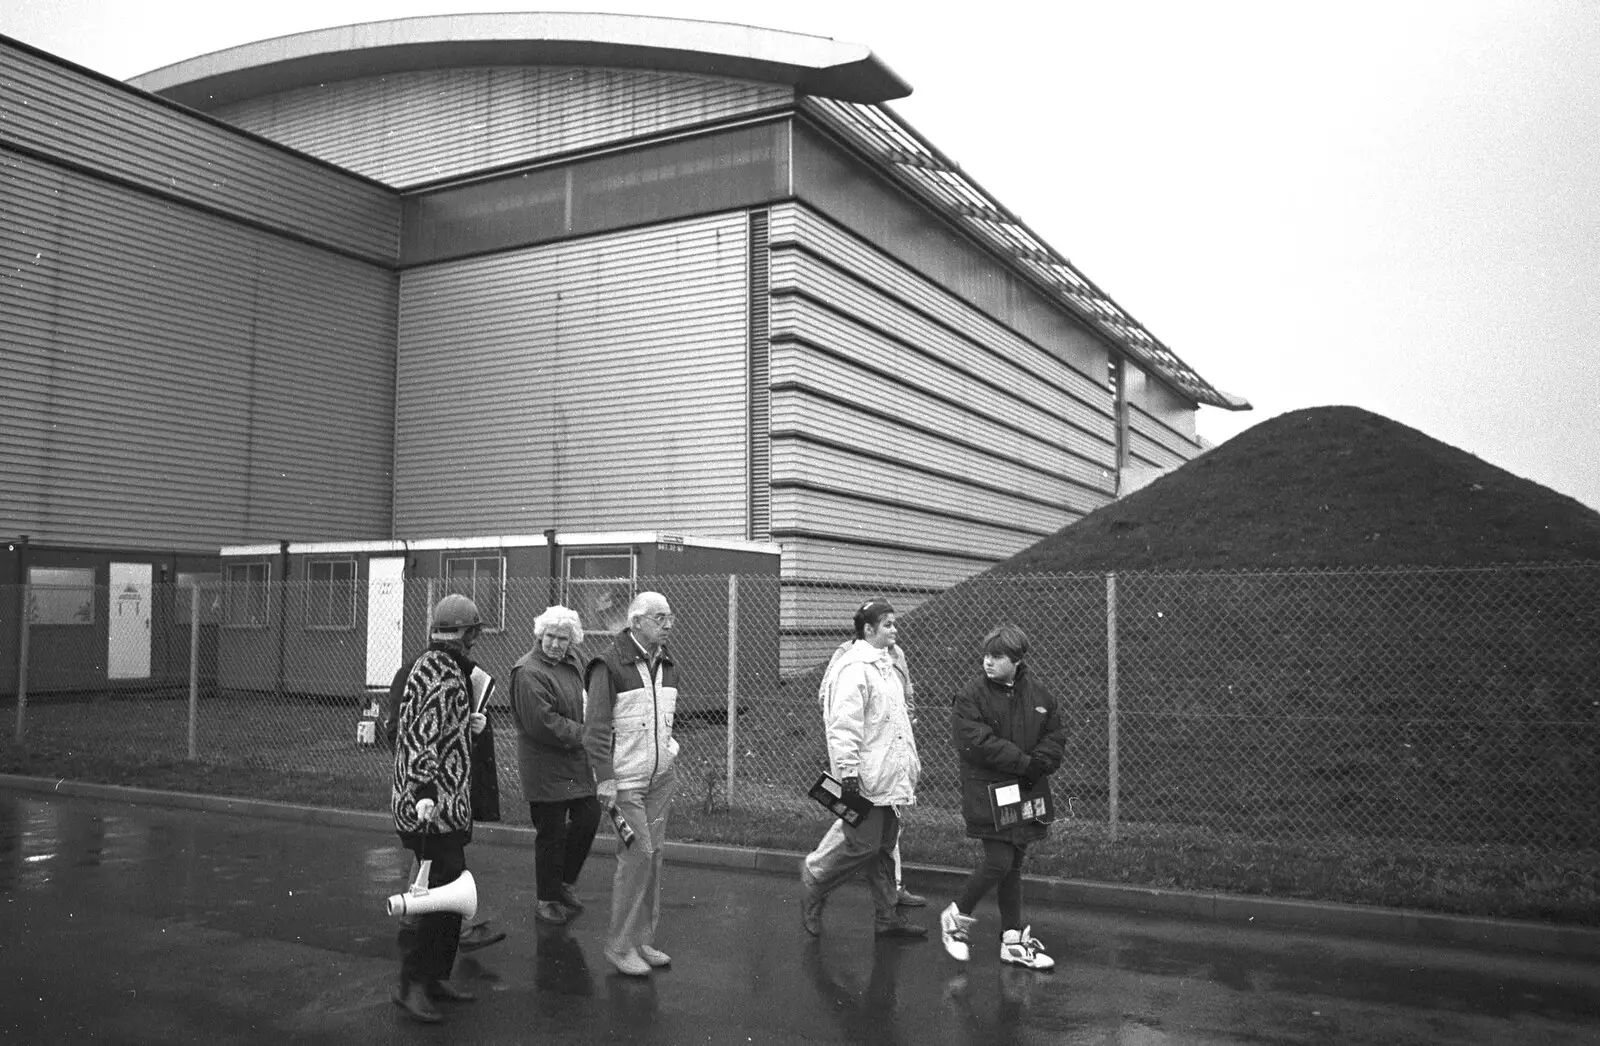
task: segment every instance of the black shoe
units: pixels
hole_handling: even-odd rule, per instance
[[[471,1002],[476,1000],[476,994],[457,987],[447,980],[439,980],[434,982],[428,987],[427,994],[428,998],[433,1000],[453,1002]]]
[[[415,982],[404,986],[392,996],[394,1003],[402,1008],[410,1019],[423,1023],[439,1023],[443,1021],[443,1017],[430,1001],[425,987],[420,983]]]
[[[461,936],[458,947],[461,952],[471,952],[497,943],[505,939],[507,935],[504,931],[494,931],[486,924],[480,924],[472,927]]]
[[[927,900],[925,896],[915,894],[901,886],[897,894],[897,905],[904,907],[922,907],[927,905]]]
[[[553,925],[563,925],[569,921],[570,916],[567,908],[559,901],[538,901],[535,910],[535,918],[539,921]]]
[[[906,938],[926,938],[928,930],[925,926],[900,917],[879,921],[875,925],[875,934],[879,937]]]
[[[580,912],[585,910],[585,906],[579,898],[573,884],[562,883],[559,888],[560,899],[561,903],[574,912]]]

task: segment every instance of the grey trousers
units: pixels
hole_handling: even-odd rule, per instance
[[[608,954],[622,956],[642,945],[652,945],[659,920],[661,876],[670,804],[676,785],[675,770],[656,777],[645,789],[618,790],[616,804],[636,836],[632,846],[617,846],[612,906],[606,949]]]
[[[894,919],[897,899],[894,854],[897,845],[899,828],[897,811],[891,806],[875,806],[859,825],[851,828],[838,819],[834,821],[815,850],[804,859],[802,877],[808,889],[823,897],[858,871],[865,872],[877,919],[881,922]]]

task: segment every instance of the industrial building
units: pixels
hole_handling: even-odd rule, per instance
[[[498,14],[405,19],[299,34],[197,57],[121,83],[0,37],[0,425],[0,534],[47,560],[14,555],[2,583],[40,570],[87,569],[103,587],[118,563],[135,586],[167,579],[178,555],[211,554],[229,581],[366,583],[308,557],[243,550],[440,541],[470,551],[476,536],[623,533],[777,557],[787,669],[807,663],[839,633],[841,606],[877,584],[930,593],[977,572],[1110,501],[1135,478],[1198,455],[1197,407],[1248,408],[1207,382],[885,104],[911,88],[863,46],[715,22],[588,14]],[[507,571],[506,538],[484,539],[484,556]],[[612,565],[638,572],[639,555],[620,546]],[[585,546],[588,571],[607,551]]]

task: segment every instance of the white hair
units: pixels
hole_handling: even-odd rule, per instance
[[[552,605],[537,616],[533,625],[535,639],[541,639],[551,627],[570,629],[572,643],[577,644],[583,643],[584,633],[579,615],[575,610],[561,605]]]
[[[662,593],[651,591],[645,591],[637,594],[631,602],[628,609],[628,617],[630,624],[639,618],[655,612],[666,613],[671,611],[666,597]]]

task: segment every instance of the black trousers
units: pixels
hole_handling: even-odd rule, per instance
[[[461,915],[448,912],[429,912],[423,914],[401,916],[398,934],[402,986],[416,982],[426,983],[449,978],[457,954],[463,919]],[[421,862],[425,853],[432,862],[427,883],[430,889],[452,883],[466,870],[465,853],[466,838],[464,832],[427,836],[425,842],[414,837],[401,839]]]
[[[539,901],[560,901],[560,885],[575,883],[589,854],[600,823],[602,809],[596,796],[584,796],[572,799],[544,802],[529,802],[530,818],[536,831],[535,846],[536,893]]]

